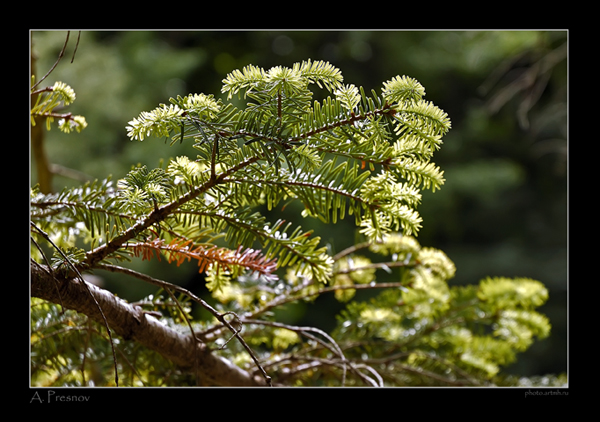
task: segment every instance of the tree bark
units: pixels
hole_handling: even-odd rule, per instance
[[[155,318],[143,312],[141,308],[130,304],[107,291],[89,283],[84,284],[76,278],[63,278],[52,276],[46,267],[31,260],[31,295],[60,305],[84,314],[98,322],[104,324],[104,320],[94,300],[90,295],[90,291],[101,308],[110,328],[126,340],[133,340],[159,353],[184,369],[194,369],[195,364],[200,378],[204,384],[222,386],[265,386],[263,378],[253,376],[227,360],[212,353],[209,348],[193,339],[191,335],[184,335],[163,325]]]

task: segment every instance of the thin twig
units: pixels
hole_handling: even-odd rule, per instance
[[[384,386],[382,377],[375,369],[362,363],[353,364],[350,360],[344,362],[338,359],[329,359],[311,356],[290,356],[277,363],[273,363],[273,367],[278,364],[280,365],[286,361],[307,361],[306,364],[299,365],[292,369],[282,375],[283,378],[287,378],[292,377],[298,374],[315,368],[321,366],[327,366],[338,367],[343,365],[347,365],[357,377],[367,384],[369,384],[375,387],[382,387]],[[361,372],[360,369],[366,369],[373,374],[378,381],[377,381]]]
[[[51,87],[45,87],[31,92],[31,94],[30,94],[32,97],[36,95],[40,94],[44,92],[53,92],[55,88]]]
[[[356,252],[356,251],[370,247],[374,243],[370,242],[363,242],[354,245],[343,250],[338,253],[331,258],[335,261],[339,260],[343,257]]]
[[[74,48],[73,55],[71,61],[71,63],[73,63],[75,56],[76,53],[78,48],[81,34],[81,31],[78,31],[78,37],[76,43],[75,50]]]
[[[66,47],[68,43],[70,32],[71,31],[67,31],[67,35],[63,46],[61,51],[60,52],[56,62],[54,64],[44,77],[41,78],[38,82],[33,85],[31,89],[33,89],[36,87],[44,80],[49,76],[56,67],[64,55]]]
[[[233,315],[235,320],[237,320],[239,324],[239,328],[238,329],[234,331],[234,335],[227,340],[220,348],[220,350],[224,349],[225,347],[236,335],[237,334],[241,332],[243,328],[243,325],[238,316],[235,312],[229,311],[222,314],[223,318],[227,315]]]

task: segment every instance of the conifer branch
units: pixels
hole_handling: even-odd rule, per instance
[[[244,109],[202,93],[179,97],[131,120],[126,128],[130,139],[141,141],[150,136],[166,137],[170,144],[192,140],[197,157],[179,156],[162,168],[135,167],[114,186],[108,181],[86,183],[83,187],[47,196],[31,189],[32,220],[62,239],[61,249],[41,229],[32,233],[32,256],[47,266],[32,261],[32,293],[102,320],[125,338],[132,338],[187,369],[198,363],[199,375],[220,384],[271,385],[271,376],[284,380],[290,373],[301,382],[309,379],[312,368],[329,368],[342,384],[371,385],[397,384],[397,368],[403,368],[402,376],[429,383],[447,383],[494,378],[500,362],[508,362],[530,345],[533,337],[547,337],[550,323],[533,309],[545,302],[547,293],[541,284],[529,279],[487,278],[474,288],[447,285],[457,269],[442,251],[421,246],[413,236],[423,223],[416,209],[421,200],[421,189],[438,190],[444,183],[444,172],[431,161],[451,123],[445,112],[423,98],[425,90],[416,80],[402,75],[383,83],[380,94],[344,82],[340,71],[328,63],[307,61],[288,67],[277,66],[267,70],[251,65],[226,75],[222,90],[229,100],[235,94],[249,99]],[[80,298],[82,272],[97,269],[123,273],[165,289],[183,315],[191,333],[188,337],[160,325],[149,315],[97,288],[87,288],[99,298],[94,308],[89,297]],[[269,221],[267,212],[296,199],[305,207],[301,215],[335,223],[351,214],[364,241],[333,256],[313,233],[285,220]],[[133,256],[147,260],[164,257],[171,264],[196,261],[218,306],[213,307],[184,288],[111,264],[107,260]],[[313,299],[328,292],[347,304],[333,333],[258,318],[285,304]],[[31,116],[59,117],[51,109],[76,98],[67,85],[33,91],[36,101]],[[255,377],[211,353],[207,345],[219,335],[220,351],[231,359],[246,351],[263,377]],[[179,292],[206,308],[217,321],[193,322],[173,292]],[[349,301],[357,290],[382,289],[366,303]],[[49,259],[45,256],[37,234],[57,248],[57,255]],[[333,95],[313,103],[310,87],[314,84]],[[263,363],[251,346],[259,343],[273,353]],[[395,281],[377,283],[379,269],[399,276]],[[475,333],[470,324],[491,325],[490,333]],[[92,242],[88,251],[76,246],[81,239]],[[229,246],[217,246],[215,240],[221,237]],[[286,268],[287,272],[280,280],[277,270]],[[366,348],[363,338],[373,340]]]
[[[137,223],[132,226],[106,244],[88,252],[85,262],[85,267],[92,268],[99,262],[117,250],[127,242],[133,239],[140,233],[154,225],[161,222],[183,205],[193,200],[213,187],[221,183],[224,178],[233,173],[257,161],[261,157],[253,157],[246,161],[235,166],[221,174],[214,179],[209,180],[208,182],[189,191],[177,199],[167,204],[155,209]]]

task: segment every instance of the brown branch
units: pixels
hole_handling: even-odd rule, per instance
[[[198,344],[192,336],[180,333],[162,324],[155,318],[142,312],[141,308],[127,303],[110,292],[88,283],[86,287],[74,277],[52,277],[51,273],[43,266],[32,261],[31,266],[31,295],[55,303],[61,302],[64,307],[85,314],[95,321],[102,322],[102,317],[94,300],[99,304],[111,329],[125,339],[134,340],[146,347],[159,353],[184,369],[194,369],[196,361],[199,375],[206,383],[222,386],[262,386],[267,385],[262,378],[253,376],[225,359],[215,355],[203,344]],[[87,290],[93,294],[92,298]]]
[[[30,95],[32,96],[32,97],[44,92],[52,92],[54,91],[53,87],[46,87],[38,90],[32,91]]]
[[[160,260],[160,251],[165,254],[169,263],[176,262],[177,266],[186,261],[193,259],[197,260],[200,273],[204,272],[210,264],[216,264],[226,270],[231,271],[233,267],[244,268],[272,278],[277,278],[274,273],[277,268],[276,259],[270,259],[261,254],[261,250],[245,249],[240,245],[235,251],[230,249],[213,245],[196,245],[190,240],[175,238],[169,243],[162,239],[158,238],[151,241],[125,245],[137,257],[141,257],[145,260],[150,260],[155,257]]]
[[[35,116],[45,118],[49,118],[63,119],[74,122],[75,124],[79,125],[72,114],[73,113],[67,112],[69,113],[63,113],[46,112],[42,113],[33,113]]]

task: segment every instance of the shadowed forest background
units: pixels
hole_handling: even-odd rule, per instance
[[[276,65],[289,66],[306,59],[329,61],[343,72],[345,81],[369,90],[395,75],[408,75],[427,87],[426,97],[448,113],[453,125],[434,161],[445,171],[446,184],[436,193],[425,191],[418,210],[424,221],[418,239],[422,245],[442,249],[457,266],[457,273],[451,284],[475,283],[485,276],[527,277],[542,281],[550,292],[549,302],[539,310],[548,316],[553,327],[550,338],[537,342],[506,371],[526,376],[567,371],[567,92],[567,31],[267,31],[83,31],[74,60],[70,63],[77,33],[73,32],[64,58],[46,82],[63,81],[74,89],[78,97],[68,111],[85,116],[89,126],[82,132],[65,135],[56,128],[45,134],[48,160],[64,169],[77,170],[68,177],[54,175],[53,190],[112,175],[116,181],[138,162],[153,168],[170,157],[195,154],[188,144],[169,146],[157,138],[146,139],[143,144],[127,140],[125,125],[143,110],[149,110],[173,97],[195,93],[215,94],[218,99],[223,78],[231,71],[252,64],[268,69]],[[177,267],[158,261],[133,261],[133,268],[185,287],[200,295],[205,287],[194,262]],[[34,71],[41,77],[53,66],[64,43],[66,31],[32,31],[32,49],[37,58]],[[281,317],[284,322],[308,324],[329,329],[340,306],[333,298],[321,298],[319,304],[331,300],[326,313],[306,303],[291,308]],[[355,243],[354,221],[342,221],[324,228],[316,218],[302,221],[303,229],[313,229],[336,252]],[[113,274],[97,273],[106,288],[133,302],[151,293],[154,288]],[[31,183],[36,184],[35,162],[31,162]],[[297,211],[281,209],[282,218]]]

